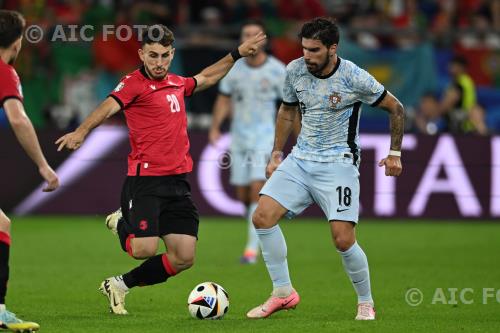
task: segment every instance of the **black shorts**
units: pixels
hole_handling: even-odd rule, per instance
[[[160,237],[169,234],[182,234],[191,235],[197,237],[198,232],[199,218],[198,211],[191,198],[190,185],[185,174],[180,175],[164,176],[127,176],[123,186],[121,198],[121,206],[122,212],[127,228],[128,234],[133,234],[137,237],[147,237],[156,236]]]

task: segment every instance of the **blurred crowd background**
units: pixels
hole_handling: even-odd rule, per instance
[[[237,45],[240,24],[248,19],[259,19],[265,23],[270,37],[268,51],[286,63],[302,55],[297,34],[303,22],[317,16],[335,17],[341,28],[340,56],[354,61],[369,71],[407,106],[407,130],[430,135],[445,131],[481,135],[500,132],[500,0],[224,0],[151,0],[147,1],[73,0],[0,0],[1,8],[21,11],[27,20],[27,25],[39,25],[44,31],[44,37],[39,43],[31,43],[26,40],[16,66],[22,80],[26,107],[31,119],[38,128],[73,129],[116,85],[120,77],[140,66],[137,50],[140,46],[136,39],[124,40],[113,35],[104,40],[101,28],[105,25],[139,25],[161,23],[171,28],[176,36],[176,54],[171,71],[181,75],[193,75],[225,54]],[[188,115],[191,129],[205,129],[209,126],[212,107],[217,90],[213,88],[188,100]],[[387,116],[378,110],[365,107],[361,125],[363,131],[376,132],[387,131]],[[64,41],[57,27],[63,27],[66,36],[71,36],[71,25],[94,27],[92,41],[84,40],[77,35]],[[0,112],[0,126],[7,126],[4,114]]]

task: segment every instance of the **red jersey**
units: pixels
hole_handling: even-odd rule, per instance
[[[22,103],[23,97],[21,85],[19,77],[17,73],[13,67],[5,63],[0,59],[0,109],[6,100],[10,98],[14,98],[19,99]]]
[[[116,100],[124,110],[129,131],[131,151],[128,157],[128,176],[136,176],[139,167],[141,176],[162,176],[186,173],[192,171],[193,162],[189,152],[190,145],[187,130],[187,120],[184,97],[191,96],[196,86],[196,80],[192,78],[186,78],[170,73],[161,81],[149,79],[144,67],[125,76],[120,82],[110,96]]]

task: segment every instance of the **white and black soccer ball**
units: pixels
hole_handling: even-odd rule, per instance
[[[221,319],[229,309],[229,296],[225,289],[216,283],[212,282],[204,282],[197,285],[191,292],[188,298],[188,308],[192,317],[200,319]]]

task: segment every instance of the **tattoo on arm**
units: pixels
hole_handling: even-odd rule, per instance
[[[390,116],[391,148],[389,149],[394,150],[401,151],[402,147],[402,143],[404,131],[404,108],[400,101],[393,95],[388,91],[386,95],[383,99],[377,106],[389,112]]]
[[[401,103],[397,102],[390,112],[390,121],[391,143],[391,150],[401,151],[402,146],[402,142],[404,131],[404,109]]]

